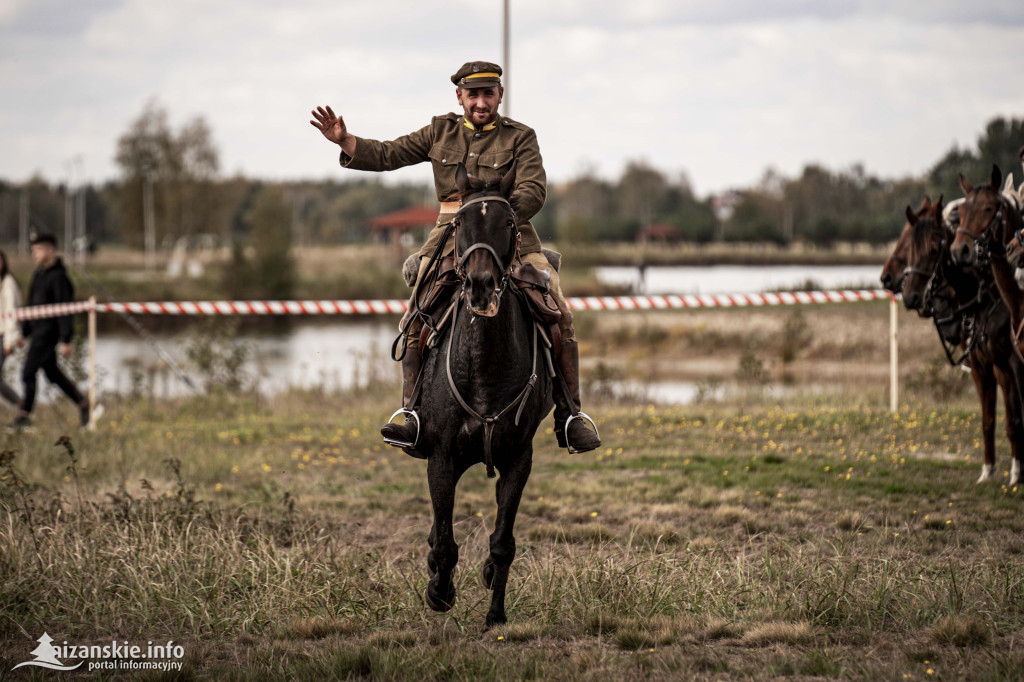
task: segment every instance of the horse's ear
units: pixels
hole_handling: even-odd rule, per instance
[[[466,192],[469,188],[469,176],[465,166],[462,162],[459,162],[456,169],[455,178],[457,190],[462,193]]]
[[[931,205],[931,201],[929,196],[925,195],[918,209],[919,212],[924,210]]]
[[[518,159],[515,159],[506,174],[502,178],[500,182],[500,191],[502,195],[507,198],[511,195],[512,190],[515,184],[516,176],[516,171],[518,163]]]
[[[934,206],[936,207],[936,213],[940,218],[943,214],[943,204],[944,194],[940,194],[938,199]]]
[[[964,192],[968,194],[973,191],[974,187],[966,179],[962,173],[960,173],[959,176],[960,185]]]
[[[997,164],[993,164],[992,173],[990,183],[991,183],[991,187],[997,191],[999,191],[1002,183],[1002,174]]]
[[[908,205],[905,212],[907,220],[911,226],[916,225],[918,218],[914,211],[913,211],[909,205]]]

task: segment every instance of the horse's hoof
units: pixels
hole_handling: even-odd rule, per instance
[[[994,473],[995,466],[993,465],[984,464],[981,473],[976,483],[982,483],[991,479]]]
[[[453,584],[450,588],[449,594],[446,599],[436,598],[432,595],[429,583],[424,594],[425,604],[432,610],[436,612],[447,612],[453,607],[455,600],[456,592]]]
[[[488,613],[485,620],[485,630],[495,626],[505,625],[507,621],[506,613],[502,612],[494,614]]]
[[[481,579],[484,589],[493,590],[493,582],[495,574],[495,568],[493,563],[488,559],[481,568]]]

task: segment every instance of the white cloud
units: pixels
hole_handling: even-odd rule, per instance
[[[614,176],[628,160],[643,158],[671,172],[686,170],[700,192],[756,181],[769,165],[793,175],[808,161],[842,168],[860,160],[870,172],[891,176],[921,172],[955,141],[970,144],[993,115],[1024,115],[1024,97],[1016,87],[1024,9],[996,0],[968,7],[952,0],[922,5],[871,0],[704,3],[665,0],[599,1],[512,0],[513,47],[509,93],[513,116],[537,128],[550,178],[565,179],[589,163]],[[93,178],[112,178],[115,140],[152,96],[160,99],[177,125],[199,114],[209,121],[226,171],[265,177],[351,177],[337,166],[336,154],[307,123],[312,105],[331,103],[359,135],[389,138],[407,133],[456,106],[448,76],[466,59],[500,59],[500,7],[456,0],[442,16],[433,5],[410,0],[376,3],[331,0],[155,3],[144,0],[82,0],[62,14],[54,0],[16,6],[7,0],[0,15],[0,177],[19,180],[38,170],[57,179],[67,158],[81,152]],[[426,166],[398,174],[399,179],[428,177]]]

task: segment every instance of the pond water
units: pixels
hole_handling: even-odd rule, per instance
[[[329,320],[297,320],[282,333],[244,332],[234,340],[246,347],[249,376],[264,394],[273,395],[289,387],[349,390],[379,379],[400,382],[400,365],[390,360],[390,348],[396,334],[397,315]],[[879,267],[873,266],[715,266],[707,267],[649,267],[646,271],[646,292],[653,294],[701,294],[761,292],[781,288],[800,287],[810,279],[820,288],[878,288]],[[98,381],[100,394],[111,392],[124,395],[139,391],[162,397],[188,394],[191,390],[162,362],[150,344],[125,328],[124,332],[100,334],[97,350]],[[664,382],[643,387],[644,395],[654,403],[690,403],[698,393],[698,385],[685,382]],[[183,367],[188,367],[186,348],[198,332],[155,332],[155,341]],[[597,277],[610,284],[627,285],[637,284],[637,268],[606,267],[597,269]],[[200,383],[205,379],[193,369],[186,370],[195,382]],[[635,387],[623,386],[624,391],[636,392]],[[146,317],[138,318],[146,327]]]
[[[880,288],[881,265],[855,266],[742,266],[646,267],[642,281],[638,267],[603,267],[595,269],[598,279],[605,283],[631,287],[640,294],[681,294],[688,295],[758,293],[781,289],[834,289],[838,288],[875,289]]]

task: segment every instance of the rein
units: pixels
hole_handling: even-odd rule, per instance
[[[495,478],[492,454],[493,431],[497,421],[518,406],[513,423],[518,426],[529,397],[538,379],[537,369],[538,345],[538,325],[533,321],[532,354],[532,369],[526,384],[516,397],[502,409],[487,417],[471,407],[461,394],[454,380],[451,368],[452,348],[464,297],[461,291],[456,305],[449,334],[445,363],[448,382],[453,395],[462,408],[472,417],[483,423],[484,459],[488,478]],[[455,256],[456,262],[455,273],[463,283],[467,276],[465,267],[471,254],[479,249],[487,251],[502,271],[494,296],[500,299],[508,285],[514,265],[520,258],[521,234],[516,227],[515,212],[508,200],[500,195],[484,195],[464,202],[452,222],[456,233],[461,222],[460,215],[470,205],[491,201],[504,204],[509,207],[509,216],[506,224],[510,233],[508,248],[509,259],[507,265],[492,245],[482,242],[473,243],[463,252],[459,254],[457,238]]]
[[[484,426],[484,460],[488,478],[494,478],[495,474],[492,456],[492,442],[493,430],[496,422],[518,405],[514,423],[517,427],[528,399],[538,379],[537,370],[538,344],[538,324],[533,321],[532,354],[532,364],[531,373],[525,386],[516,397],[506,406],[492,416],[484,416],[470,406],[462,396],[455,383],[451,368],[452,347],[457,327],[459,311],[462,307],[461,299],[457,303],[449,335],[446,356],[446,372],[449,386],[456,400],[469,415],[482,422]]]

